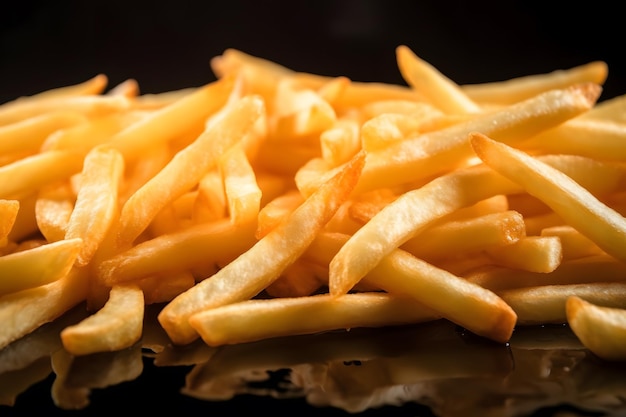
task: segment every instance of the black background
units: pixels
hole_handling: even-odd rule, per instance
[[[109,76],[111,86],[128,78],[136,78],[143,92],[156,92],[204,84],[214,78],[209,66],[209,59],[231,47],[272,60],[294,69],[328,75],[345,75],[354,80],[403,83],[395,62],[395,47],[403,43],[459,84],[491,81],[574,66],[594,60],[605,60],[609,65],[609,76],[602,99],[626,93],[626,65],[623,51],[624,33],[623,18],[617,4],[603,0],[588,2],[554,1],[384,1],[380,0],[256,1],[231,0],[213,1],[164,0],[159,2],[122,0],[90,1],[71,0],[59,1],[30,0],[18,2],[4,2],[0,9],[0,102],[54,87],[83,81],[100,72]]]
[[[623,49],[624,35],[623,16],[618,9],[620,2],[522,1],[481,2],[477,1],[378,1],[374,0],[302,1],[253,1],[231,0],[196,2],[184,0],[154,2],[113,0],[103,1],[40,1],[4,1],[0,7],[0,103],[50,88],[81,82],[99,73],[108,75],[111,87],[131,77],[138,81],[142,92],[148,93],[201,85],[214,79],[209,66],[209,59],[230,47],[272,60],[296,70],[329,75],[344,75],[354,80],[404,83],[396,66],[395,47],[403,43],[459,84],[493,81],[574,66],[602,59],[609,64],[609,75],[601,100],[626,93],[626,66]],[[93,400],[104,413],[125,412],[130,405],[135,411],[154,412],[172,406],[179,415],[202,406],[204,415],[212,412],[241,414],[251,406],[255,415],[281,415],[272,401],[245,399],[224,407],[202,403],[178,395],[177,390],[184,382],[184,370],[148,368],[140,379],[109,390],[94,393]],[[14,409],[0,408],[0,415],[53,415],[48,380],[22,396]],[[386,410],[375,415],[426,415],[421,408],[408,406],[404,409]],[[283,404],[285,416],[305,413],[302,402],[287,402]],[[345,415],[331,410],[318,410],[323,415]],[[61,413],[70,416],[82,413]]]

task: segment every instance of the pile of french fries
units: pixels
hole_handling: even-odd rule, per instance
[[[157,319],[174,345],[186,345],[200,338],[210,346],[249,342],[273,337],[353,328],[402,325],[443,319],[498,343],[507,343],[517,326],[567,322],[582,344],[606,360],[626,360],[626,158],[626,96],[599,101],[608,70],[604,61],[487,84],[458,85],[403,45],[396,48],[397,64],[407,86],[373,83],[297,72],[231,48],[210,61],[216,79],[202,86],[155,94],[142,94],[135,79],[110,87],[106,75],[0,104],[0,349],[84,302],[89,316],[65,327],[60,333],[63,346],[72,356],[121,350],[135,345],[142,337],[145,305],[163,304]]]

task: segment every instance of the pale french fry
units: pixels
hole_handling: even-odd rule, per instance
[[[506,246],[496,246],[486,249],[487,255],[499,265],[515,269],[523,269],[535,272],[547,273],[555,270],[561,263],[563,256],[563,251],[560,239],[556,236],[528,236]]]
[[[599,306],[572,295],[566,302],[566,312],[569,325],[572,330],[585,346],[600,358],[607,360],[621,361],[626,359],[626,309],[620,308]]]
[[[73,355],[85,355],[100,352],[115,351],[130,347],[140,339],[142,333],[144,314],[144,300],[143,293],[140,288],[134,285],[116,285],[111,288],[109,299],[101,309],[78,323],[67,327],[61,331],[61,338],[64,348]]]
[[[81,238],[83,245],[76,261],[77,266],[83,266],[87,265],[117,218],[118,204],[118,190],[124,167],[124,161],[122,155],[115,149],[104,146],[95,148],[86,155],[80,179],[80,188],[77,195],[73,210],[68,221],[65,239]]]
[[[20,197],[25,193],[31,193],[45,185],[53,183],[57,181],[67,179],[74,174],[80,172],[82,168],[82,158],[76,152],[70,151],[51,151],[33,155],[7,165],[0,167],[0,198],[7,198]]]
[[[234,83],[233,79],[228,77],[206,85],[198,89],[191,94],[182,97],[173,103],[156,111],[150,115],[129,126],[113,136],[110,141],[111,145],[119,150],[127,160],[136,158],[149,147],[163,143],[203,123],[205,119],[216,112],[225,104]]]
[[[84,270],[72,269],[69,273],[57,280],[45,285],[10,294],[0,297],[0,322],[4,324],[0,328],[0,348],[3,348],[12,342],[33,331],[46,323],[53,321],[86,299],[89,282]]]
[[[547,285],[507,290],[497,293],[505,302],[511,306],[518,316],[517,325],[533,325],[553,323],[567,323],[566,302],[570,296],[576,296],[594,304],[611,307],[623,307],[626,303],[626,282],[608,283],[598,282],[589,284],[577,284]]]
[[[563,88],[576,84],[589,82],[601,85],[605,83],[608,73],[608,67],[606,63],[601,61],[596,61],[566,69],[556,70],[549,73],[529,75],[502,81],[487,83],[461,85],[461,90],[469,97],[479,103],[484,103],[504,105],[509,105],[526,99],[549,90]]]
[[[349,196],[358,179],[366,156],[360,152],[341,172],[307,199],[283,222],[278,225],[261,239],[257,243],[215,274],[174,299],[159,314],[159,321],[170,337],[176,344],[187,344],[198,338],[198,333],[188,324],[188,318],[199,311],[252,298],[273,282],[286,267],[294,262],[302,254],[339,207]]]
[[[196,185],[206,171],[216,164],[220,154],[241,140],[259,118],[264,116],[264,104],[258,97],[250,96],[243,99],[215,124],[211,126],[191,144],[179,152],[162,170],[139,189],[127,200],[121,210],[119,223],[118,246],[123,246],[132,242],[142,233],[157,213],[171,201]]]
[[[69,273],[82,248],[82,240],[77,238],[63,240],[20,251],[0,257],[0,296],[6,294],[40,286],[56,281]]]
[[[624,111],[626,108],[626,93],[613,98],[601,101],[588,112],[578,117],[582,119],[603,120],[621,123],[626,122],[626,115]]]
[[[259,213],[262,193],[257,183],[256,175],[242,147],[238,146],[234,146],[223,155],[218,162],[223,181],[229,216],[234,223],[246,223],[255,220]]]
[[[626,260],[626,219],[612,209],[601,202],[588,191],[565,174],[550,166],[520,151],[490,139],[482,134],[471,134],[471,144],[480,158],[491,167],[521,185],[531,194],[535,195],[548,205],[568,224],[574,227],[609,254],[621,260]]]
[[[308,334],[332,330],[362,327],[375,327],[423,322],[437,319],[438,315],[409,298],[377,293],[362,293],[358,294],[347,294],[336,298],[326,294],[304,297],[266,299],[268,300],[249,300],[203,311],[192,315],[188,320],[209,346],[247,342],[286,335],[301,334]]]
[[[329,163],[330,166],[338,166],[345,163],[357,153],[361,149],[361,145],[359,133],[360,129],[358,123],[355,121],[347,119],[348,120],[340,120],[334,123],[332,127],[321,133],[319,138],[322,158]]]
[[[398,67],[401,72],[404,79],[410,86],[422,94],[439,109],[448,114],[479,113],[481,110],[479,106],[463,92],[459,86],[451,80],[442,74],[434,67],[414,54],[407,46],[402,45],[396,48],[396,52]]]

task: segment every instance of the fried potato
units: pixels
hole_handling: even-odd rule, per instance
[[[626,357],[626,309],[600,306],[576,296],[572,296],[567,299],[566,308],[567,320],[572,330],[585,346],[598,356],[606,360],[623,361]]]
[[[85,355],[100,352],[120,350],[131,346],[140,339],[142,333],[144,314],[144,299],[142,289],[132,285],[118,285],[111,288],[109,299],[103,307],[95,313],[76,324],[66,327],[60,334],[63,345],[66,350],[74,355]]]

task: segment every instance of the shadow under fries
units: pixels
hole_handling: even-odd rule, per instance
[[[214,404],[225,404],[239,398],[265,398],[279,403],[300,399],[312,410],[333,410],[355,414],[390,408],[419,406],[421,416],[548,416],[551,410],[566,410],[574,415],[608,415],[626,408],[626,382],[623,377],[624,365],[604,362],[586,350],[566,325],[518,327],[509,344],[499,344],[476,336],[445,320],[413,325],[374,329],[364,328],[308,335],[276,338],[250,343],[210,347],[200,341],[184,346],[173,346],[157,323],[158,305],[151,305],[147,312],[143,339],[133,347],[119,351],[74,357],[63,349],[58,334],[67,324],[79,321],[85,311],[79,307],[0,351],[0,412],[5,416],[32,387],[47,383],[52,401],[59,410],[102,410],[108,406],[107,389],[131,381],[138,382],[147,368],[156,375],[171,369],[184,369],[186,373],[177,394],[182,398]],[[141,389],[140,384],[130,384],[127,389]]]

